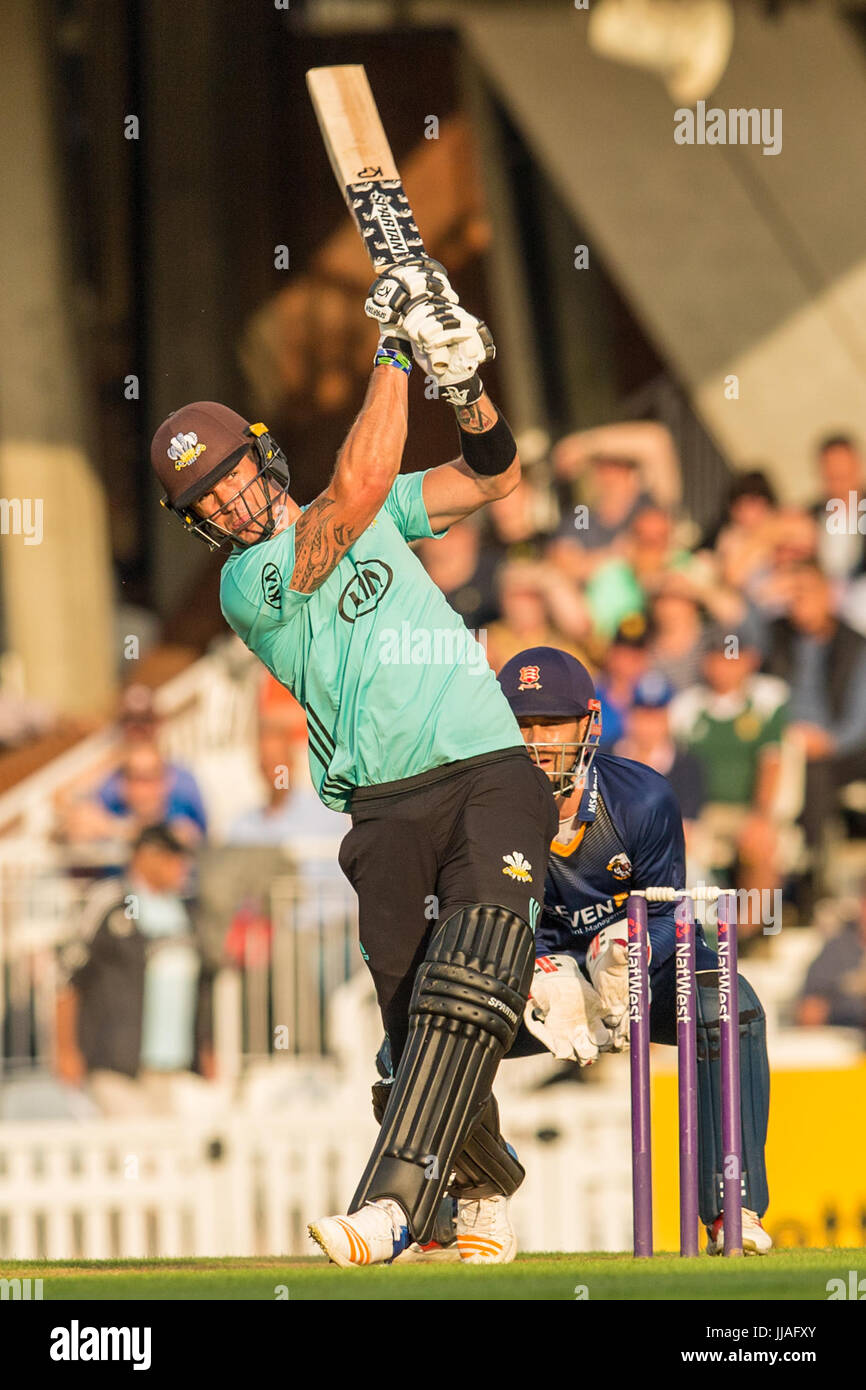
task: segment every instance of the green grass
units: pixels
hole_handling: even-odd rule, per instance
[[[290,1300],[513,1300],[574,1301],[577,1286],[585,1286],[589,1300],[827,1300],[827,1280],[841,1277],[847,1285],[849,1269],[866,1276],[866,1249],[782,1250],[765,1257],[731,1261],[703,1256],[685,1261],[670,1254],[639,1262],[626,1255],[594,1254],[545,1254],[521,1256],[511,1265],[483,1269],[447,1264],[339,1271],[320,1258],[197,1259],[100,1262],[3,1262],[0,1277],[42,1278],[45,1300],[275,1300],[278,1286],[285,1286]]]

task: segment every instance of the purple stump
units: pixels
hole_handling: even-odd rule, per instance
[[[648,945],[647,904],[644,898],[629,895],[627,906],[628,924],[628,963],[633,1193],[633,1248],[635,1257],[648,1257],[653,1255],[651,1127],[649,1048],[650,1035],[649,1010],[650,1004],[647,955]]]
[[[742,1148],[739,1049],[739,1029],[736,894],[726,893],[718,898],[719,1011],[720,1030],[724,1229],[724,1255],[729,1256],[742,1256]]]
[[[676,1025],[678,1057],[680,1243],[680,1256],[697,1256],[699,1252],[698,1241],[698,1124],[696,1022],[696,937],[694,907],[691,897],[683,897],[677,906],[675,918]]]

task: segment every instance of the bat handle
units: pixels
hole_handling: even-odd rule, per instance
[[[442,347],[431,352],[430,357],[431,366],[435,375],[440,376],[444,374],[448,367],[450,360],[450,352],[446,347]]]

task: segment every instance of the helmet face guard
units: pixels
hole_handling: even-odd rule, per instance
[[[537,766],[541,766],[541,755],[554,755],[554,765],[552,769],[543,768],[550,781],[554,794],[565,796],[583,789],[601,738],[602,729],[600,700],[591,698],[587,703],[587,711],[590,720],[585,738],[574,742],[534,742],[525,744]]]
[[[211,550],[218,550],[228,543],[246,549],[271,537],[274,533],[288,495],[289,471],[287,458],[263,424],[251,424],[245,432],[249,437],[249,445],[224,459],[218,470],[197,488],[198,498],[203,496],[251,450],[258,462],[256,474],[225,503],[207,518],[197,515],[194,510],[197,497],[182,496],[174,505],[165,496],[160,503],[181,521],[185,529],[204,541]],[[245,525],[234,530],[221,524],[220,520],[235,511],[238,499],[242,499],[248,514],[248,520]],[[247,530],[254,526],[259,533],[251,540],[240,540],[237,530]],[[257,506],[263,492],[265,500]]]

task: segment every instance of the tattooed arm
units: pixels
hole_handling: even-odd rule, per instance
[[[295,563],[290,585],[295,592],[308,593],[318,589],[350,547],[380,511],[399,471],[407,430],[408,408],[407,375],[387,365],[374,368],[363,407],[342,446],[330,484],[298,518],[295,524]]]
[[[508,496],[516,487],[521,475],[520,459],[515,451],[513,459],[505,470],[488,476],[478,473],[469,466],[463,457],[427,471],[424,476],[423,497],[432,529],[436,531],[444,529],[492,500]],[[492,431],[499,420],[499,413],[485,392],[472,405],[456,407],[455,412],[460,431],[465,435],[482,435]]]

